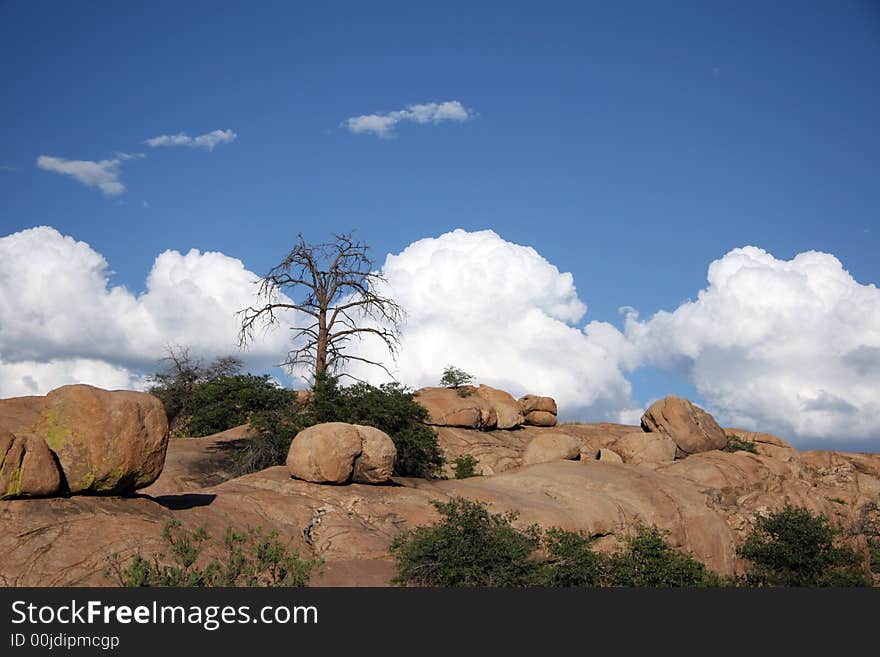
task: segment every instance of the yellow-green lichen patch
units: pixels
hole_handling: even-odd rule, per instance
[[[38,433],[42,436],[50,449],[57,454],[63,449],[71,433],[70,429],[63,423],[60,417],[60,409],[54,407],[50,407],[44,411],[39,427]]]

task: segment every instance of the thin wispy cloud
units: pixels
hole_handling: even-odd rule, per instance
[[[474,116],[473,111],[463,106],[461,102],[456,100],[439,103],[433,102],[429,103],[409,105],[405,109],[386,113],[377,113],[352,117],[345,120],[341,125],[354,134],[361,134],[365,133],[384,138],[392,136],[397,125],[402,122],[413,122],[417,124],[437,124],[444,121],[463,122]]]
[[[88,187],[99,189],[105,196],[114,196],[122,194],[126,188],[119,180],[121,163],[124,159],[119,157],[113,159],[97,161],[81,160],[72,160],[51,156],[42,155],[37,158],[36,165],[40,169],[72,177],[78,182]]]
[[[233,131],[228,129],[226,130],[215,130],[195,137],[191,137],[185,133],[180,133],[173,135],[161,135],[145,140],[145,143],[151,147],[173,147],[182,146],[194,148],[200,148],[211,151],[218,145],[224,143],[230,143],[236,139],[238,135]]]

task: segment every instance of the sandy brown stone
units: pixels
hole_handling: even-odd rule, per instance
[[[463,386],[459,389],[432,387],[422,388],[415,394],[414,399],[428,410],[429,416],[428,423],[437,426],[452,426],[473,429],[491,429],[496,427],[497,423],[496,411],[490,402],[476,393],[477,389],[472,386]]]
[[[87,385],[69,385],[51,391],[47,396],[0,400],[0,426],[17,434],[32,434],[42,438],[58,459],[68,490],[72,493],[101,494],[118,494],[147,486],[157,479],[163,467],[168,438],[167,418],[161,402],[154,396],[144,393],[128,391],[109,391]]]
[[[637,464],[652,463],[665,463],[674,461],[676,453],[676,445],[666,434],[637,431],[621,436],[612,446],[613,450],[620,456],[625,463]]]
[[[524,415],[518,402],[507,392],[484,385],[480,385],[476,390],[476,394],[483,398],[494,408],[496,416],[496,427],[499,429],[513,429],[521,426],[524,422]]]
[[[549,427],[557,426],[557,416],[547,411],[535,410],[528,412],[525,416],[525,423],[532,426]]]
[[[611,449],[607,448],[601,448],[596,455],[596,460],[605,463],[623,463],[623,460],[619,454]]]
[[[683,453],[692,454],[725,448],[727,441],[727,437],[724,431],[707,412],[685,399],[674,396],[669,396],[652,404],[642,416],[641,425],[644,431],[663,433],[672,439]]]
[[[351,424],[339,422],[332,422],[315,425],[299,432],[291,443],[287,457],[286,464],[291,475],[296,478],[315,483],[343,484],[349,481],[352,475],[355,460],[362,452],[362,438],[356,426]]]
[[[369,426],[355,425],[362,441],[362,449],[360,455],[355,459],[352,477],[353,482],[368,484],[377,484],[387,482],[392,476],[397,457],[397,452],[393,441],[387,434],[378,429]]]
[[[541,411],[557,415],[557,405],[553,398],[534,395],[526,395],[519,398],[518,402],[524,414],[530,413],[534,411]]]
[[[580,458],[581,448],[581,443],[571,436],[558,432],[545,432],[533,438],[526,448],[523,457],[523,463],[527,465],[562,460],[571,460]]]

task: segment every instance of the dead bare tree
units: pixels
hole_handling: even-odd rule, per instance
[[[297,366],[307,366],[315,379],[325,374],[351,375],[342,371],[348,362],[357,361],[379,367],[391,375],[383,363],[347,351],[353,340],[359,341],[368,336],[374,336],[383,341],[392,358],[396,357],[399,340],[399,326],[404,312],[394,300],[382,295],[380,287],[386,278],[374,268],[374,262],[367,256],[368,247],[349,233],[334,236],[334,241],[320,244],[308,244],[300,234],[297,244],[280,263],[261,279],[258,298],[266,302],[262,305],[241,310],[242,321],[239,339],[241,347],[253,340],[255,328],[262,325],[266,329],[279,322],[279,314],[287,311],[300,312],[308,318],[304,324],[290,327],[296,332],[292,340],[297,347],[289,352],[283,365],[293,370]]]

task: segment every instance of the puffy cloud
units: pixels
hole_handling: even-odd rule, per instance
[[[370,133],[380,137],[388,137],[392,135],[395,126],[402,121],[407,121],[423,124],[431,123],[435,124],[445,121],[463,122],[472,117],[474,112],[463,106],[459,101],[447,101],[440,103],[429,103],[409,105],[405,109],[382,114],[378,113],[348,118],[342,125],[355,134]]]
[[[173,135],[161,135],[145,140],[146,144],[152,147],[164,147],[183,146],[197,148],[202,148],[211,152],[218,145],[222,143],[230,143],[237,138],[237,134],[233,130],[226,130],[215,130],[195,137],[191,137],[184,133],[180,133]]]
[[[37,227],[0,238],[0,339],[0,377],[3,389],[47,391],[47,386],[79,380],[105,386],[126,386],[139,379],[140,373],[154,371],[157,361],[168,344],[189,345],[194,353],[207,359],[232,353],[243,357],[251,367],[264,368],[276,362],[287,351],[286,335],[280,331],[258,336],[251,350],[237,354],[238,311],[254,302],[257,276],[245,268],[241,261],[219,253],[192,250],[185,254],[169,250],[156,257],[143,293],[136,296],[122,286],[110,286],[110,273],[105,258],[89,246],[48,227]]]
[[[795,439],[822,438],[842,440],[877,438],[880,409],[880,291],[876,286],[857,283],[833,255],[812,251],[799,254],[791,260],[779,260],[760,248],[750,246],[733,250],[709,266],[707,287],[700,291],[696,300],[686,302],[672,312],[660,312],[644,322],[631,312],[625,331],[638,361],[688,373],[701,394],[725,423],[779,433]]]
[[[109,160],[94,161],[80,160],[71,160],[50,156],[39,156],[36,162],[37,168],[69,176],[88,187],[96,187],[105,195],[110,196],[122,194],[126,188],[119,180],[120,170],[120,165],[123,159],[132,159],[126,154],[125,158],[119,157]]]
[[[478,381],[506,389],[515,395],[531,392],[556,397],[562,415],[618,420],[623,417],[630,421],[637,412],[630,399],[630,386],[619,367],[612,340],[607,337],[617,330],[604,323],[591,322],[583,331],[573,326],[586,313],[586,306],[578,297],[571,273],[562,273],[532,248],[507,242],[492,231],[470,232],[458,230],[433,238],[416,241],[398,254],[387,256],[383,268],[390,289],[386,292],[407,311],[402,329],[400,353],[393,371],[398,379],[412,386],[437,385],[445,365],[453,364],[475,375]],[[358,377],[374,381],[385,380],[380,369],[353,365],[350,371]],[[387,362],[388,356],[377,343],[364,340],[361,355]]]

